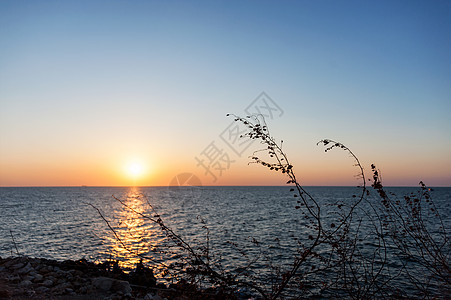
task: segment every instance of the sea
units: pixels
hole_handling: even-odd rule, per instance
[[[0,257],[22,255],[59,260],[76,260],[84,258],[91,261],[118,260],[123,268],[132,271],[139,259],[137,254],[153,258],[147,262],[152,266],[162,262],[166,264],[175,263],[181,254],[173,251],[159,225],[153,221],[161,218],[162,222],[197,251],[208,251],[224,269],[237,270],[246,266],[253,256],[270,257],[271,264],[291,265],[293,256],[299,249],[299,239],[304,238],[310,234],[299,208],[297,200],[289,186],[261,186],[191,187],[187,186],[167,187],[0,187]],[[320,205],[329,206],[334,203],[351,201],[362,192],[359,187],[307,187],[305,188]],[[430,194],[444,222],[445,229],[449,229],[451,224],[451,188],[447,187],[430,188]],[[403,199],[403,195],[419,192],[420,188],[410,187],[390,187],[391,196]],[[267,264],[257,261],[251,267],[265,271]],[[373,191],[367,199],[379,201]]]

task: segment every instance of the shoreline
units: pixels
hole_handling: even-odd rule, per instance
[[[42,300],[96,300],[100,299],[107,300],[134,300],[210,299],[239,299],[239,297],[213,290],[207,291],[199,291],[193,286],[183,282],[172,284],[168,287],[161,283],[157,284],[151,269],[139,264],[135,271],[128,274],[124,272],[115,264],[111,262],[106,262],[97,264],[83,259],[75,261],[69,260],[61,261],[23,256],[0,258],[0,300],[12,299],[19,300],[33,299]]]

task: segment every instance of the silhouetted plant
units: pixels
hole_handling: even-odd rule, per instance
[[[371,201],[370,192],[366,187],[364,170],[358,159],[351,150],[341,143],[326,139],[318,143],[326,147],[326,152],[335,148],[342,149],[350,155],[359,171],[357,176],[361,181],[359,196],[353,195],[349,201],[339,201],[326,205],[318,203],[297,181],[294,170],[282,148],[283,142],[278,143],[270,134],[263,116],[255,115],[244,118],[233,115],[236,121],[248,126],[248,132],[242,136],[258,140],[268,148],[254,152],[253,161],[275,171],[280,171],[289,177],[287,184],[294,184],[295,188],[291,190],[298,201],[296,207],[305,217],[314,221],[311,225],[316,235],[308,236],[313,242],[307,247],[303,243],[293,266],[283,273],[277,286],[273,289],[270,298],[278,298],[291,280],[302,286],[312,286],[320,287],[320,294],[328,296],[341,296],[345,294],[350,298],[362,299],[399,296],[406,292],[397,287],[397,279],[408,277],[415,291],[410,291],[410,295],[423,297],[438,296],[437,287],[449,295],[450,291],[450,270],[449,266],[450,246],[444,223],[425,185],[420,181],[421,188],[418,197],[404,196],[404,201],[392,201],[389,195],[395,195],[384,191],[380,177],[380,173],[372,164],[373,178],[372,187],[376,190],[383,208]],[[423,276],[413,273],[419,270],[429,272]],[[336,217],[331,220],[324,214],[324,210]],[[266,160],[257,155],[266,151]],[[308,278],[313,274],[318,275],[316,281]],[[391,266],[397,262],[396,270]],[[371,240],[371,246],[364,244]],[[435,231],[433,225],[439,226]],[[362,226],[368,227],[363,230]],[[396,256],[398,261],[394,262]]]
[[[418,195],[407,195],[400,199],[383,188],[379,170],[372,164],[372,190],[367,187],[364,169],[356,155],[342,143],[327,139],[321,140],[318,144],[324,146],[326,152],[336,149],[344,151],[350,156],[356,169],[359,181],[358,192],[345,199],[334,199],[329,203],[322,199],[317,199],[302,186],[296,176],[292,165],[283,149],[283,141],[278,142],[271,134],[263,116],[259,114],[243,118],[232,114],[236,122],[240,122],[248,129],[240,138],[258,140],[264,148],[253,152],[250,163],[262,165],[270,170],[284,174],[293,196],[293,208],[297,211],[304,228],[295,238],[297,247],[292,249],[291,262],[287,264],[274,260],[263,244],[250,236],[253,247],[260,250],[253,254],[232,241],[226,242],[243,257],[243,264],[235,269],[223,268],[221,254],[211,248],[209,228],[203,218],[198,219],[205,234],[205,242],[192,245],[167,225],[148,200],[149,212],[139,212],[120,199],[115,198],[124,208],[133,213],[136,217],[156,225],[164,235],[166,243],[158,246],[160,253],[169,257],[178,256],[177,262],[170,265],[128,248],[109,221],[97,210],[115,236],[127,250],[161,268],[175,280],[186,282],[199,288],[212,287],[228,292],[228,298],[240,287],[247,287],[265,299],[322,297],[329,298],[369,299],[418,297],[425,298],[445,298],[450,295],[450,269],[449,265],[450,247],[445,225],[434,203],[427,187],[421,181]],[[253,267],[264,263],[269,272],[258,274],[262,270]],[[409,287],[401,286],[407,281],[411,283]]]
[[[326,147],[326,152],[336,148],[344,150],[352,157],[359,172],[357,176],[361,181],[361,192],[359,196],[354,196],[348,201],[340,201],[321,206],[301,185],[296,178],[294,170],[282,148],[283,142],[278,143],[271,135],[264,118],[260,115],[243,118],[234,115],[235,121],[243,123],[248,128],[248,132],[241,136],[259,140],[264,145],[266,149],[255,151],[251,158],[253,162],[288,176],[287,184],[294,185],[290,190],[296,200],[295,208],[300,212],[304,219],[310,221],[306,226],[312,231],[307,237],[299,236],[299,247],[295,255],[293,264],[282,272],[277,284],[273,286],[268,298],[275,299],[281,296],[287,289],[292,291],[291,281],[303,290],[303,294],[316,293],[334,295],[338,293],[347,293],[348,296],[360,298],[367,297],[377,289],[375,285],[380,274],[382,266],[368,272],[368,264],[372,264],[372,259],[368,260],[356,246],[356,239],[360,233],[359,229],[363,219],[355,219],[355,209],[364,198],[367,192],[363,168],[358,159],[351,150],[341,143],[328,139],[318,142]],[[360,282],[371,282],[363,287]],[[334,216],[336,218],[328,218],[325,214]],[[365,272],[359,272],[359,268],[365,270]],[[336,273],[335,277],[330,275]],[[326,283],[325,277],[329,279]]]
[[[380,172],[375,166],[371,165],[373,176],[372,186],[380,197],[382,205],[379,214],[386,233],[397,250],[396,254],[401,261],[405,262],[403,269],[405,275],[416,288],[421,296],[425,297],[434,296],[432,290],[438,289],[450,296],[451,277],[450,260],[451,250],[446,228],[442,218],[429,192],[430,190],[421,180],[419,192],[403,196],[400,200],[394,193],[387,192],[382,184]]]

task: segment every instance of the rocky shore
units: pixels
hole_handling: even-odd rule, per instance
[[[50,300],[79,300],[83,299],[90,300],[120,300],[125,299],[129,300],[198,299],[234,299],[235,297],[214,291],[206,292],[197,291],[185,283],[173,284],[169,286],[157,283],[151,269],[147,268],[143,264],[138,264],[135,271],[128,274],[124,272],[114,263],[109,262],[100,264],[89,262],[83,259],[76,261],[68,260],[63,262],[45,259],[25,257],[0,258],[0,300],[13,299],[23,300],[27,299]]]

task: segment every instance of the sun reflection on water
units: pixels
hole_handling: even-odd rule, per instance
[[[114,218],[114,223],[111,224],[115,232],[106,236],[111,247],[110,252],[103,254],[119,261],[119,266],[128,271],[135,269],[136,265],[139,261],[141,257],[145,257],[144,262],[149,266],[153,267],[156,276],[160,278],[163,268],[160,263],[164,263],[161,248],[164,248],[165,238],[158,225],[146,219],[142,216],[152,216],[152,210],[147,198],[139,191],[139,188],[133,187],[129,191],[125,199],[119,199],[124,202],[115,213]]]

